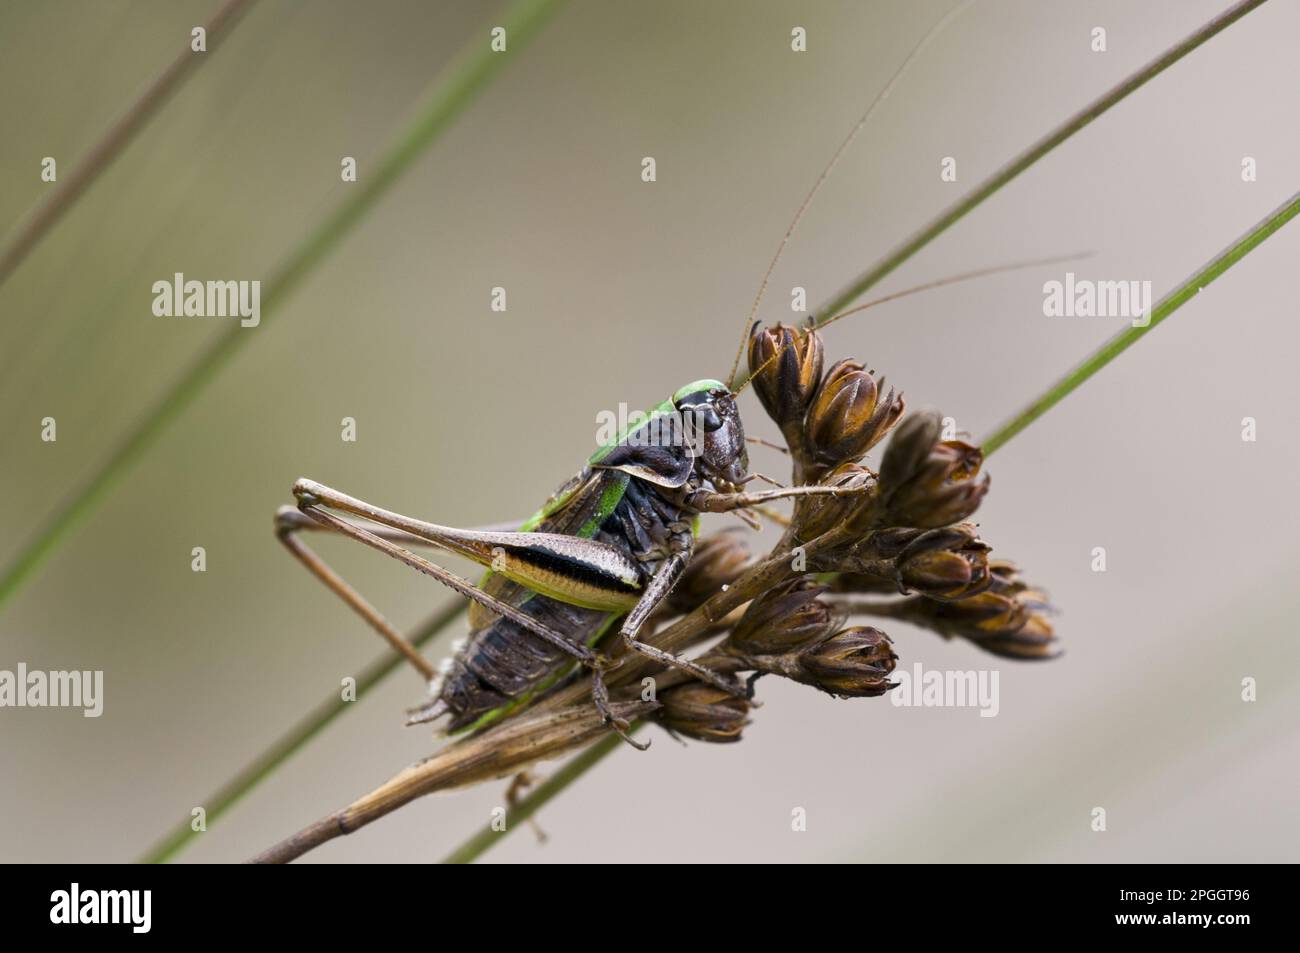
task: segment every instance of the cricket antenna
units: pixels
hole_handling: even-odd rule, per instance
[[[902,298],[941,287],[1002,273],[1089,258],[1094,252],[1088,251],[986,267],[936,279],[876,298],[809,325],[811,330],[819,330],[841,319]],[[732,392],[737,395],[743,391],[755,377],[780,357],[784,351],[784,347],[775,352],[761,365],[750,373]]]
[[[836,150],[797,210],[763,276],[757,293],[743,327],[741,339],[727,381],[728,389],[734,388],[736,375],[756,315],[769,283],[772,274],[792,236],[822,185],[875,111],[890,94],[917,55],[958,15],[975,0],[964,0],[937,21],[913,48],[872,102],[854,127]]]

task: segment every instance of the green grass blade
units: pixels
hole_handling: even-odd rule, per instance
[[[298,246],[266,282],[262,302],[263,322],[275,316],[281,304],[396,182],[538,30],[562,0],[517,0],[504,17],[493,22],[508,30],[509,53],[491,52],[487,30],[477,33],[441,75],[411,121],[381,155],[373,173],[349,191],[349,196]],[[58,509],[0,576],[0,605],[4,604],[104,498],[248,341],[254,338],[236,324],[220,334],[124,439],[81,489]]]
[[[624,743],[618,735],[611,733],[573,757],[509,811],[509,821],[512,829],[524,823],[553,798]],[[486,825],[443,859],[444,864],[470,864],[489,849],[506,832],[494,829],[491,825]],[[634,733],[641,725],[631,728]]]
[[[1221,275],[1300,212],[1300,192],[1298,192],[1163,298],[1152,308],[1149,323],[1141,327],[1129,326],[1117,334],[1072,370],[1059,379],[1044,393],[995,431],[982,443],[986,456],[993,453],[1078,387]]]
[[[212,795],[200,802],[205,809],[206,821],[210,825],[339,716],[354,702],[344,702],[336,692],[317,706],[252,762]],[[191,818],[186,817],[139,859],[139,863],[162,863],[168,861],[200,835],[191,828]],[[464,602],[457,600],[424,622],[409,638],[416,647],[421,647],[459,618],[464,609]],[[357,700],[403,663],[404,659],[395,652],[389,652],[366,668],[356,679]]]
[[[949,228],[1059,145],[1192,51],[1267,0],[1242,0],[1214,18],[1080,110],[995,172],[945,211],[849,284],[818,311],[819,323],[843,310]]]
[[[110,166],[194,71],[211,56],[255,0],[228,0],[205,25],[207,52],[200,55],[191,50],[188,36],[183,50],[156,78],[59,183],[46,200],[39,205],[0,252],[0,286],[8,279],[47,233]]]

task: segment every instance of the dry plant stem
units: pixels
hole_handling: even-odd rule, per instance
[[[207,823],[212,824],[261,781],[270,775],[354,703],[343,701],[336,690],[221,788],[198,803],[204,806]],[[199,835],[191,826],[192,819],[187,815],[163,838],[139,859],[140,863],[166,863]],[[461,600],[457,600],[429,618],[410,635],[409,642],[418,647],[425,645],[463,614],[465,606]],[[356,696],[359,701],[366,692],[402,664],[405,660],[395,652],[388,652],[356,676]]]
[[[113,163],[127,146],[195,70],[213,54],[254,0],[228,0],[205,25],[207,53],[196,53],[191,49],[188,36],[183,50],[153,81],[142,94],[60,181],[45,201],[41,203],[0,252],[0,286],[6,281],[46,234],[87,190]]]
[[[433,85],[412,119],[373,164],[373,171],[347,190],[348,197],[299,245],[264,284],[262,300],[263,323],[277,315],[283,303],[455,119],[483,87],[521,50],[561,0],[517,0],[504,15],[491,21],[508,29],[510,53],[491,52],[487,30],[477,31]],[[1,606],[92,511],[240,350],[256,337],[235,324],[217,336],[154,406],[134,426],[107,459],[75,494],[57,509],[0,576]]]
[[[430,793],[508,776],[540,760],[551,758],[587,744],[608,733],[608,727],[589,703],[540,716],[523,716],[482,735],[449,746],[433,756],[402,771],[386,783],[346,807],[327,816],[255,857],[253,863],[285,863],[336,837],[349,834],[412,801]],[[612,704],[612,712],[618,717],[633,721],[656,708],[655,703],[637,701]]]

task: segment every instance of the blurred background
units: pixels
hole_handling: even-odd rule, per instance
[[[137,857],[301,716],[382,653],[381,642],[274,542],[270,517],[302,474],[408,514],[463,527],[526,516],[587,458],[600,409],[650,407],[687,380],[725,375],[761,274],[800,200],[861,112],[949,2],[619,2],[570,2],[277,312],[111,494],[0,614],[0,668],[104,670],[105,715],[89,720],[76,710],[0,710],[0,860],[123,861]],[[1295,485],[1298,467],[1294,274],[1300,227],[1292,224],[991,459],[992,491],[979,514],[985,538],[1052,593],[1066,655],[1052,663],[1016,664],[893,623],[901,667],[999,670],[1001,713],[893,707],[887,699],[838,701],[788,682],[761,682],[762,710],[737,746],[679,745],[657,731],[648,754],[621,749],[540,813],[548,844],[520,830],[486,855],[489,861],[1297,861],[1300,850]],[[153,317],[151,283],[171,278],[263,279],[346,194],[339,159],[355,155],[362,180],[454,51],[492,26],[502,3],[261,1],[0,292],[0,564],[8,564],[54,508],[82,483],[226,321]],[[1284,38],[1300,32],[1300,4],[1276,0],[1233,26],[1059,148],[901,269],[880,292],[975,268],[1079,250],[1096,254],[1070,268],[1086,278],[1151,280],[1158,297],[1297,189],[1296,61]],[[792,285],[815,306],[1012,155],[1227,5],[1225,0],[1074,2],[979,2],[930,45],[835,170],[777,268],[760,317],[789,320]],[[44,197],[42,156],[67,171],[217,7],[206,2],[19,2],[0,6],[0,224],[11,229]],[[1121,326],[1119,320],[1044,318],[1042,284],[1067,269],[1056,265],[933,291],[840,323],[827,333],[827,357],[858,356],[904,390],[911,408],[938,407],[980,438]],[[239,861],[376,785],[435,747],[428,730],[401,727],[424,687],[400,669],[195,840],[181,861]],[[426,799],[307,856],[314,861],[437,861],[503,804],[505,782]],[[350,542],[322,541],[318,550],[404,629],[449,600],[434,583]],[[754,398],[742,405],[751,433],[776,436]],[[781,471],[778,455],[756,447],[754,468]],[[808,52],[790,52],[791,27],[807,28]],[[939,181],[942,157],[957,158],[957,183]],[[489,310],[492,287],[507,288],[508,312]],[[640,181],[642,156],[656,157],[658,182]],[[57,418],[57,443],[39,440],[44,416]],[[206,547],[208,571],[191,572],[192,547]],[[1241,701],[1242,678],[1258,679],[1258,702]],[[1258,182],[1241,181],[1242,157],[1257,159]],[[357,419],[356,443],[340,440],[341,418]],[[1090,830],[1093,807],[1107,808],[1107,832]],[[791,831],[792,808],[807,810],[807,832]],[[1242,442],[1245,416],[1257,418],[1258,441]],[[1108,572],[1091,571],[1096,546],[1106,547]],[[1090,50],[1096,26],[1107,29],[1107,52]],[[428,650],[440,658],[459,627]]]

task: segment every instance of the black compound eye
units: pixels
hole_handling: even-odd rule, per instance
[[[722,427],[723,421],[707,392],[702,392],[684,397],[678,404],[678,409],[682,414],[685,421],[689,426],[699,426],[706,432],[713,432]]]
[[[715,409],[712,405],[702,405],[695,410],[697,420],[702,423],[703,427],[706,432],[712,432],[717,430],[722,427],[723,421]]]

